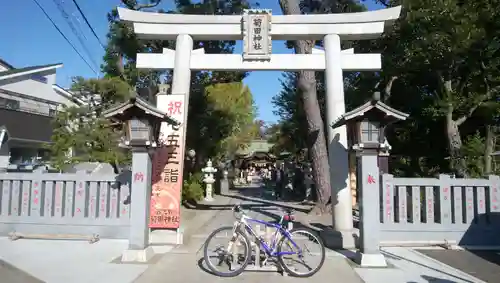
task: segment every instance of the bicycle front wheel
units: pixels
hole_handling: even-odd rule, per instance
[[[325,248],[322,239],[313,231],[308,229],[300,228],[289,231],[291,237],[283,236],[278,245],[278,261],[283,269],[292,276],[299,277],[310,277],[319,271],[323,265],[325,260]],[[312,259],[312,263],[306,263],[306,257]]]
[[[241,274],[249,263],[251,256],[251,249],[250,242],[247,236],[238,229],[233,231],[234,227],[226,226],[217,229],[210,234],[204,244],[204,260],[210,270],[216,275],[220,277],[233,277]]]

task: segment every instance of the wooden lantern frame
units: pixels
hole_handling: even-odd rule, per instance
[[[178,125],[181,123],[170,117],[165,113],[138,96],[134,95],[125,102],[112,107],[109,109],[103,112],[103,116],[116,122],[124,123],[125,129],[125,145],[132,146],[156,147],[159,139],[160,128],[163,121],[174,125]],[[143,138],[139,135],[135,136],[135,133],[139,134],[142,129],[143,133]],[[142,123],[137,127],[133,123],[134,121]]]

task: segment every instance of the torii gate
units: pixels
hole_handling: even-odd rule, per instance
[[[119,16],[122,21],[132,22],[134,30],[139,38],[148,39],[176,40],[176,50],[166,49],[161,54],[141,53],[137,54],[137,68],[146,69],[173,69],[172,94],[187,94],[186,101],[189,101],[191,70],[221,70],[225,71],[240,70],[276,70],[287,71],[314,70],[325,71],[327,88],[326,93],[327,125],[330,125],[345,112],[343,77],[342,71],[372,71],[381,69],[381,54],[355,54],[353,49],[341,50],[341,40],[364,40],[377,38],[383,33],[385,27],[392,24],[400,15],[401,6],[392,8],[358,13],[302,15],[271,15],[270,10],[248,10],[242,15],[193,15],[169,14],[134,11],[118,7]],[[332,200],[337,196],[337,203],[334,209],[334,223],[336,231],[345,231],[347,236],[353,227],[352,214],[352,202],[348,179],[348,167],[347,134],[345,126],[335,129],[328,126],[328,131],[330,172],[332,185]],[[312,54],[271,54],[271,40],[299,40],[297,39],[324,40],[324,50],[314,49]],[[193,50],[193,40],[244,40],[244,54],[205,54],[203,48]],[[157,105],[161,109],[165,109],[167,105]]]

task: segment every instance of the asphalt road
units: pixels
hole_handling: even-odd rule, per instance
[[[417,250],[420,252],[445,264],[469,274],[488,283],[500,282],[500,251],[477,251],[455,250]]]

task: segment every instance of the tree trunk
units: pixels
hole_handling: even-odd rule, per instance
[[[485,145],[484,160],[484,175],[488,175],[492,173],[492,154],[494,150],[496,141],[495,139],[494,126],[490,125],[486,125]]]
[[[313,175],[318,198],[318,202],[312,213],[322,213],[326,212],[327,204],[331,196],[331,189],[327,149],[323,123],[316,91],[316,80],[314,71],[300,71],[298,74],[298,87],[301,91],[305,114],[308,126],[308,145],[312,159]],[[285,15],[301,14],[299,4],[299,0],[279,0],[280,4]],[[295,54],[311,54],[314,45],[314,41],[302,40],[298,40],[294,42]]]
[[[457,177],[464,178],[466,177],[466,166],[465,161],[462,157],[460,151],[462,146],[462,142],[460,134],[459,127],[457,121],[453,120],[453,105],[450,103],[448,106],[446,117],[446,130],[450,160],[450,169],[454,172]]]

